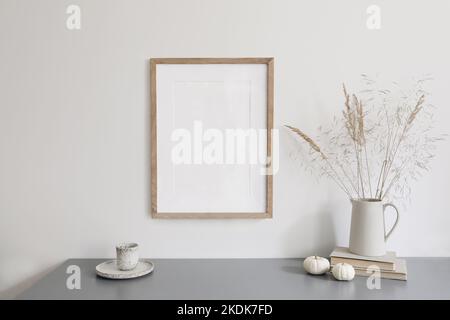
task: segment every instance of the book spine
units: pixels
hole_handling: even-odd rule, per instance
[[[349,263],[347,263],[353,266],[355,270],[358,270],[366,272],[369,268],[368,266],[362,266],[356,265]],[[395,272],[395,270],[389,269],[385,269],[381,268],[378,266],[380,270],[380,272]],[[335,266],[336,264],[337,263],[332,263],[330,264],[331,268]]]
[[[395,274],[397,275],[392,274],[388,274],[381,272],[380,274],[380,278],[384,279],[397,280],[406,281],[407,279],[407,278],[406,274]],[[364,270],[355,270],[355,274],[356,276],[369,277],[373,275],[373,272],[367,272]]]
[[[353,260],[348,260],[344,258],[335,259],[331,258],[331,265],[334,265],[338,263],[346,263],[351,265],[356,268],[362,268],[366,269],[372,265],[377,266],[382,270],[385,271],[395,271],[395,266],[392,264],[383,263],[377,262],[373,262],[369,261],[361,262]]]

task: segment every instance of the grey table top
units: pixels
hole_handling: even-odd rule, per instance
[[[301,265],[302,259],[154,259],[155,269],[152,274],[140,278],[125,280],[108,280],[96,276],[95,266],[107,259],[69,259],[21,295],[17,299],[186,299],[389,299],[450,299],[450,258],[408,258],[407,262],[408,272],[408,281],[404,281],[381,279],[381,289],[369,290],[366,284],[367,277],[356,277],[352,282],[341,282],[334,280],[331,275],[313,276],[306,274]],[[78,265],[81,270],[81,289],[67,289],[66,281],[69,276],[66,272],[68,265]]]

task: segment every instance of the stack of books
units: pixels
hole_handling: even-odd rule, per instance
[[[331,260],[331,268],[338,263],[346,263],[352,265],[355,270],[355,275],[369,277],[374,273],[372,266],[377,266],[380,270],[380,274],[381,278],[400,280],[407,280],[407,275],[406,260],[397,258],[395,252],[389,251],[383,256],[375,257],[363,256],[351,253],[348,248],[342,247],[338,247],[330,254]]]

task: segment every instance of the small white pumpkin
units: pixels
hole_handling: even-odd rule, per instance
[[[317,256],[309,256],[304,260],[303,265],[305,270],[309,273],[315,275],[320,275],[325,273],[329,271],[330,267],[330,265],[329,261],[325,258]]]
[[[353,279],[355,275],[355,271],[352,265],[345,263],[339,263],[335,265],[334,265],[332,269],[332,273],[334,277],[338,280],[343,281],[349,281]]]

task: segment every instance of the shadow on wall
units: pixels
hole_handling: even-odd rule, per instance
[[[291,224],[285,233],[285,247],[298,247],[303,249],[298,253],[298,257],[304,257],[312,255],[320,255],[327,258],[338,242],[337,234],[339,230],[333,215],[336,210],[330,203],[330,190],[322,188],[327,188],[326,184],[320,185],[321,190],[329,194],[322,194],[320,199],[312,200],[314,194],[309,187],[302,186],[298,181],[292,181],[292,176],[291,172],[301,172],[302,177],[309,176],[314,177],[315,173],[311,161],[311,157],[308,156],[308,148],[302,148],[294,137],[286,128],[282,127],[280,130],[280,158],[287,159],[279,173],[289,175],[288,180],[299,194],[303,194],[301,202],[296,205],[298,212],[296,212],[297,217]],[[286,203],[292,203],[292,198],[287,197],[283,200],[278,199],[281,204]],[[284,210],[292,210],[292,207],[278,208]]]
[[[319,255],[327,258],[336,245],[337,240],[336,237],[336,232],[333,221],[331,210],[327,209],[321,209],[308,215],[303,215],[292,224],[286,233],[285,242],[289,245],[296,244],[303,249],[299,256],[304,257],[312,255]]]
[[[18,297],[22,293],[31,287],[35,283],[60,266],[63,263],[59,263],[55,265],[50,267],[49,267],[38,273],[26,278],[15,285],[7,289],[0,292],[0,299],[14,299]]]
[[[152,205],[151,194],[152,190],[151,181],[151,172],[150,168],[151,162],[151,129],[152,129],[150,124],[151,110],[150,102],[151,100],[151,92],[150,88],[151,84],[150,73],[150,58],[145,60],[145,80],[144,84],[145,88],[144,92],[146,92],[146,115],[143,120],[145,122],[144,124],[146,136],[145,143],[143,147],[146,152],[147,160],[146,158],[146,163],[148,163],[146,171],[147,191],[146,189],[147,199],[147,210],[145,210],[145,214],[146,218],[151,218],[151,209]]]

